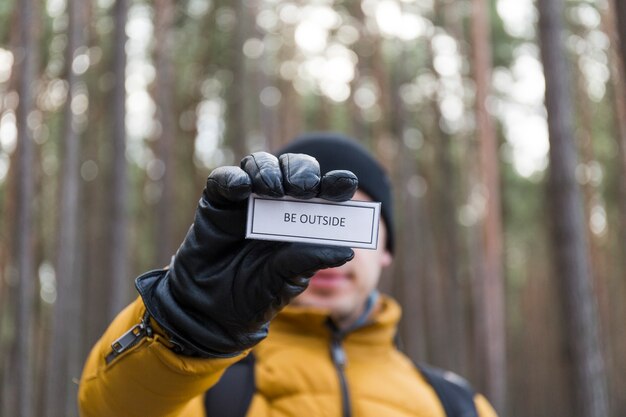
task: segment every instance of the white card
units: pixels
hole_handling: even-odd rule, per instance
[[[378,241],[380,210],[381,203],[377,202],[349,201],[336,203],[321,199],[300,200],[287,197],[277,199],[259,196],[254,194],[249,197],[246,238],[251,239],[294,242],[300,242],[358,248],[376,249]]]

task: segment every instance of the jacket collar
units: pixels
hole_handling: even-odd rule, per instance
[[[361,326],[354,329],[343,336],[348,343],[353,342],[370,345],[375,344],[393,344],[401,314],[401,309],[397,302],[388,296],[381,295],[378,299],[369,319]],[[328,324],[329,318],[328,311],[312,307],[288,306],[271,322],[270,332],[295,334],[318,337],[329,339],[332,335],[332,331]]]

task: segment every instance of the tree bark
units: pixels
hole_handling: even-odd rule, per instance
[[[398,216],[396,246],[403,249],[395,255],[392,287],[396,297],[402,305],[404,319],[401,321],[399,331],[402,351],[416,362],[423,360],[427,351],[425,325],[425,311],[423,303],[416,300],[425,300],[428,296],[424,290],[424,281],[428,280],[432,281],[432,276],[428,276],[428,254],[432,253],[432,236],[425,227],[424,210],[422,203],[422,199],[409,189],[411,182],[417,178],[417,164],[414,154],[408,149],[403,148],[403,152],[398,153],[396,175],[397,181],[393,182],[400,188],[395,191],[395,200],[404,207],[402,211],[403,216]]]
[[[428,360],[438,367],[450,367],[450,326],[447,314],[449,310],[444,292],[444,280],[448,278],[450,269],[443,268],[442,258],[448,254],[441,252],[454,243],[450,242],[445,247],[441,241],[451,236],[445,236],[441,223],[452,221],[455,227],[456,219],[448,219],[444,211],[440,188],[446,182],[440,175],[446,171],[441,167],[446,158],[442,156],[442,143],[446,141],[445,134],[439,130],[439,122],[442,116],[436,99],[431,102],[433,122],[431,129],[425,136],[430,137],[433,157],[431,162],[423,171],[430,190],[425,197],[426,214],[428,228],[426,232],[431,238],[426,240],[430,243],[425,250],[430,252],[429,269],[424,277],[424,293],[429,295],[425,298],[426,324],[426,332],[428,336]],[[456,258],[449,261],[454,264]]]
[[[461,354],[465,349],[465,336],[460,311],[462,311],[459,272],[459,236],[455,198],[458,185],[452,157],[451,135],[440,128],[440,123],[443,118],[439,102],[439,97],[436,93],[430,104],[432,111],[433,123],[431,132],[425,136],[432,138],[433,161],[428,174],[431,189],[430,193],[429,211],[433,236],[432,247],[434,257],[431,261],[434,271],[426,277],[427,281],[425,292],[429,295],[426,300],[428,335],[429,333],[429,358],[435,365],[461,372],[460,368],[465,361]],[[431,71],[435,75],[437,84],[441,84],[441,78],[432,65],[435,55],[431,42],[429,48]]]
[[[233,152],[237,162],[248,153],[248,147],[246,137],[246,124],[247,120],[246,115],[247,102],[246,91],[246,69],[243,51],[243,47],[249,26],[247,12],[247,2],[243,0],[236,0],[231,3],[234,8],[239,23],[234,27],[231,40],[231,44],[229,66],[232,72],[233,80],[229,88],[228,99],[227,127],[228,143]]]
[[[13,335],[5,340],[0,340],[2,344],[0,351],[0,357],[2,361],[0,388],[0,415],[17,415],[17,400],[16,395],[18,387],[16,386],[17,372],[16,356],[17,352],[15,336]],[[4,239],[7,244],[8,265],[3,271],[2,279],[6,281],[4,291],[0,298],[1,334],[6,334],[5,328],[14,328],[17,319],[18,293],[16,271],[17,266],[13,260],[17,258],[17,247],[14,240]],[[17,204],[18,168],[9,170],[5,185],[5,192],[7,196],[5,200],[5,209],[3,213],[3,230],[7,231],[7,235],[15,234],[16,230],[14,223],[17,218]],[[17,167],[21,156],[19,152],[13,152],[10,158],[10,167]]]
[[[410,119],[400,95],[400,87],[411,79],[412,73],[402,65],[391,67],[390,93],[391,121],[392,135],[398,143],[396,152],[393,158],[394,162],[391,173],[394,186],[394,201],[403,208],[396,218],[396,247],[403,249],[396,252],[392,275],[393,279],[392,288],[396,297],[402,305],[403,317],[399,330],[402,350],[415,362],[422,361],[426,354],[425,321],[423,303],[415,300],[424,299],[423,282],[427,273],[428,253],[432,248],[432,235],[426,232],[422,194],[420,195],[417,156],[417,151],[408,148],[402,143],[401,139]],[[403,51],[399,57],[401,62],[406,62],[407,55]]]
[[[612,98],[614,105],[614,126],[619,158],[618,205],[618,217],[619,221],[618,236],[619,247],[617,268],[621,271],[621,275],[616,273],[607,292],[610,296],[612,309],[608,312],[608,317],[624,317],[626,310],[622,299],[626,296],[626,286],[621,278],[626,268],[626,2],[617,0],[610,0],[602,16],[604,29],[610,39],[609,60],[609,66],[611,74]],[[626,409],[626,394],[622,388],[626,382],[626,360],[621,352],[626,351],[626,333],[620,320],[610,320],[610,335],[612,339],[610,363],[608,367],[611,378],[610,390],[611,406],[617,415]]]
[[[605,357],[608,365],[607,369],[611,369],[611,333],[607,330],[611,329],[610,300],[608,289],[608,278],[606,268],[606,255],[599,237],[595,235],[588,220],[592,215],[593,207],[602,201],[602,191],[597,184],[593,184],[591,178],[586,178],[581,188],[584,204],[585,229],[589,239],[589,255],[591,276],[593,280],[593,287],[598,305],[598,311],[601,334],[605,339],[601,345],[605,350]],[[583,167],[590,167],[597,162],[593,146],[593,116],[584,80],[584,75],[576,70],[573,75],[575,80],[575,91],[578,125],[578,146],[580,158]]]
[[[609,0],[609,6],[610,10],[613,9],[617,24],[616,28],[619,36],[619,40],[618,44],[622,61],[622,76],[626,78],[626,3],[622,0]]]
[[[539,0],[539,37],[546,84],[545,100],[547,109],[550,145],[550,170],[548,182],[548,195],[552,225],[552,237],[555,260],[555,271],[561,287],[568,344],[571,350],[573,376],[572,381],[576,394],[576,409],[580,416],[591,417],[609,417],[608,391],[606,374],[599,336],[597,309],[591,286],[592,279],[590,269],[581,194],[575,178],[576,159],[572,104],[570,94],[568,63],[565,53],[563,13],[564,5],[562,0]]]
[[[172,239],[173,234],[174,180],[175,173],[174,160],[174,148],[176,136],[176,122],[174,102],[174,71],[172,53],[174,49],[172,28],[175,15],[175,6],[173,0],[156,0],[155,4],[156,62],[156,95],[157,113],[161,127],[161,132],[157,142],[157,157],[161,164],[163,169],[161,178],[159,179],[161,194],[157,207],[157,264],[168,265],[175,249]]]
[[[16,245],[12,243],[11,234],[14,230],[13,225],[16,218],[16,195],[17,177],[14,169],[9,169],[3,187],[3,205],[0,217],[0,225],[1,229],[0,236],[0,315],[0,335],[6,334],[5,327],[12,326],[15,316],[15,304],[16,296],[15,285],[9,284],[13,274]],[[11,364],[13,358],[12,351],[12,339],[0,337],[0,377],[0,403],[0,415],[10,415],[10,406],[16,397],[8,392],[14,388],[13,378],[14,368]],[[16,52],[20,39],[19,8],[15,7],[12,16],[9,45],[11,51]],[[16,91],[19,80],[17,68],[14,64],[10,79],[0,95]],[[18,152],[13,152],[9,158],[9,167],[17,167]],[[3,114],[6,107],[4,101],[0,105],[0,114]]]
[[[86,31],[87,25],[83,2],[79,0],[69,0],[67,4],[68,22],[68,43],[66,51],[66,67],[69,93],[64,112],[64,132],[62,145],[59,212],[58,225],[58,240],[56,266],[57,288],[57,299],[54,306],[50,348],[47,359],[45,410],[46,415],[52,417],[70,416],[78,414],[73,399],[77,395],[76,385],[70,382],[73,377],[78,379],[81,365],[80,360],[81,332],[77,331],[80,327],[82,291],[82,281],[78,276],[78,229],[80,174],[80,129],[76,114],[72,106],[79,93],[81,78],[73,69],[73,62],[79,52],[86,44]]]
[[[34,409],[34,385],[32,345],[33,335],[35,280],[35,263],[33,247],[33,204],[35,180],[32,169],[35,162],[33,133],[28,124],[28,117],[35,108],[35,103],[39,62],[39,51],[37,33],[38,3],[32,0],[23,0],[18,3],[20,14],[20,21],[19,64],[17,68],[21,75],[18,92],[19,96],[17,115],[18,142],[16,151],[18,155],[16,171],[17,183],[17,209],[15,239],[18,286],[17,319],[16,355],[17,377],[17,417],[32,417]]]
[[[112,163],[111,215],[110,219],[111,231],[109,268],[111,281],[111,290],[108,316],[110,321],[130,300],[130,286],[128,272],[128,231],[129,221],[128,180],[126,156],[126,147],[125,108],[126,94],[125,85],[126,57],[125,46],[128,38],[125,31],[128,11],[128,0],[116,0],[114,7],[115,30],[114,35],[114,55],[113,70],[115,77],[115,83],[113,89],[113,115],[112,124],[113,140]]]
[[[471,28],[473,75],[476,87],[475,115],[476,119],[476,131],[479,147],[482,182],[486,195],[486,209],[482,223],[483,231],[483,276],[478,277],[481,299],[477,304],[480,320],[476,323],[480,349],[484,355],[486,393],[492,403],[501,416],[506,412],[506,362],[505,293],[503,271],[503,232],[501,210],[498,140],[494,123],[487,109],[487,101],[490,89],[492,68],[490,18],[489,20],[489,0],[472,0],[472,19]]]
[[[608,9],[603,16],[605,30],[611,42],[610,57],[611,82],[613,87],[615,118],[616,139],[619,153],[620,186],[619,193],[620,215],[619,232],[621,251],[621,267],[626,271],[626,3],[622,1],[612,0],[608,2]]]

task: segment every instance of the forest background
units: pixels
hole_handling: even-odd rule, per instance
[[[218,165],[233,164],[250,151],[273,150],[303,131],[336,130],[359,138],[386,166],[395,184],[398,249],[394,265],[382,282],[383,290],[396,296],[403,305],[402,348],[412,359],[455,370],[488,396],[502,416],[599,417],[626,415],[626,174],[626,2],[618,0],[316,0],[182,0],[2,0],[0,12],[0,416],[76,416],[76,381],[90,348],[119,310],[135,297],[132,279],[143,271],[165,266],[186,233],[207,174]]]

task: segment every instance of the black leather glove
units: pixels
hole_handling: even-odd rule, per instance
[[[221,167],[214,170],[209,176],[195,215],[195,221],[167,270],[150,272],[137,278],[136,285],[150,314],[168,334],[179,352],[193,356],[216,357],[232,356],[258,343],[266,336],[269,322],[276,313],[307,287],[309,279],[317,270],[342,265],[354,256],[351,248],[293,243],[245,240],[247,198],[251,192],[272,197],[290,196],[303,199],[318,197],[334,201],[350,200],[356,190],[358,182],[356,177],[351,171],[332,171],[321,177],[319,165],[313,157],[301,154],[285,154],[278,159],[271,154],[260,152],[245,157],[241,162],[241,167]]]

